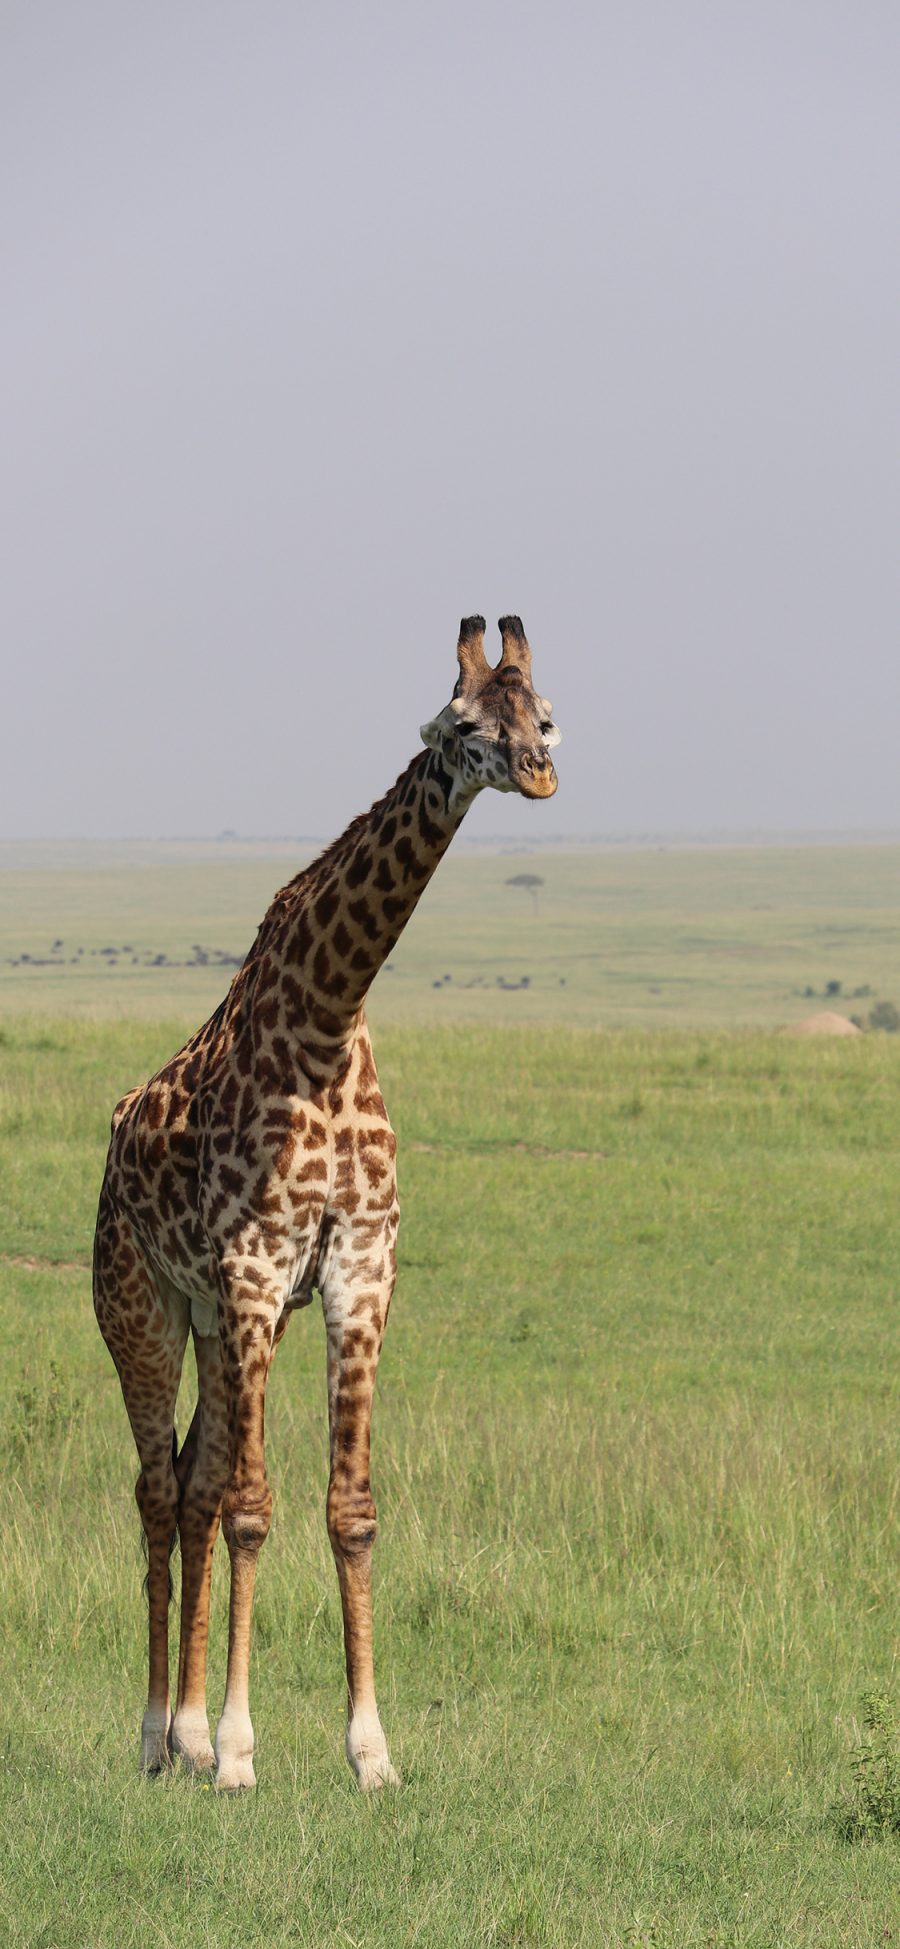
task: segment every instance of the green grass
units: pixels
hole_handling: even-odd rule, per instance
[[[900,1003],[900,846],[886,844],[665,851],[538,850],[531,855],[459,848],[443,863],[372,993],[375,1022],[601,1026],[779,1025],[829,1005],[866,1016],[878,996]],[[0,870],[0,1020],[18,1012],[70,1013],[90,1018],[182,1016],[196,1023],[217,1004],[229,980],[222,968],[188,965],[195,944],[240,956],[246,951],[275,890],[309,857],[310,847],[282,845],[268,856],[252,845],[170,846],[168,858],[136,844],[89,849],[60,865],[50,845],[23,853],[27,868]],[[536,914],[529,893],[507,884],[524,869],[542,877]],[[837,1003],[825,1002],[826,983],[838,981],[842,992]],[[48,965],[21,962],[24,953]],[[146,965],[158,953],[167,965]]]
[[[897,1221],[900,1037],[811,1045],[755,1034],[383,1029],[377,1044],[382,1080],[401,1142],[401,1270],[375,1406],[374,1479],[380,1508],[375,1622],[381,1703],[403,1789],[369,1804],[357,1796],[343,1758],[339,1603],[323,1522],[327,1458],[322,1325],[315,1308],[293,1320],[273,1371],[267,1427],[277,1513],[260,1565],[253,1663],[259,1792],[233,1803],[186,1779],[142,1783],[135,1768],[145,1666],[133,1451],[115,1377],[90,1315],[87,1255],[111,1103],[177,1044],[178,1025],[8,1018],[0,1048],[2,1528],[3,1934],[30,1949],[131,1949],[131,1945],[413,1944],[734,1946],[879,1945],[900,1929],[897,1837],[849,1846],[831,1810],[850,1787],[864,1691],[898,1697]],[[215,1579],[210,1705],[222,1702],[226,1597],[223,1559]]]

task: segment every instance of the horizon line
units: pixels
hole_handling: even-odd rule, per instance
[[[600,831],[527,836],[495,833],[457,835],[458,843],[469,847],[502,846],[521,851],[578,846],[641,845],[723,843],[900,843],[900,826],[821,827],[763,826],[712,826],[660,828],[652,827],[613,828]],[[334,835],[306,833],[240,832],[230,828],[218,832],[140,833],[67,833],[50,832],[0,836],[0,848],[52,845],[265,845],[328,846]]]

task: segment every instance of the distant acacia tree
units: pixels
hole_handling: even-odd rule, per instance
[[[520,873],[507,880],[506,885],[514,887],[520,887],[528,891],[531,896],[535,915],[538,911],[538,898],[539,890],[545,883],[541,876],[531,873]]]

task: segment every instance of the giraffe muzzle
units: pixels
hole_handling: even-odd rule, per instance
[[[557,789],[558,778],[553,764],[545,747],[516,753],[511,766],[512,781],[522,795],[531,799],[545,799],[553,796]]]

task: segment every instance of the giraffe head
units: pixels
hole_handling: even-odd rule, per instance
[[[484,650],[485,618],[474,616],[462,619],[458,645],[459,675],[452,700],[436,718],[420,727],[424,743],[441,753],[443,761],[464,788],[476,790],[488,785],[503,791],[517,791],[529,799],[548,798],[556,791],[558,780],[549,752],[562,736],[552,720],[552,705],[532,687],[531,652],[519,617],[501,617],[502,654],[497,665],[491,669]]]

